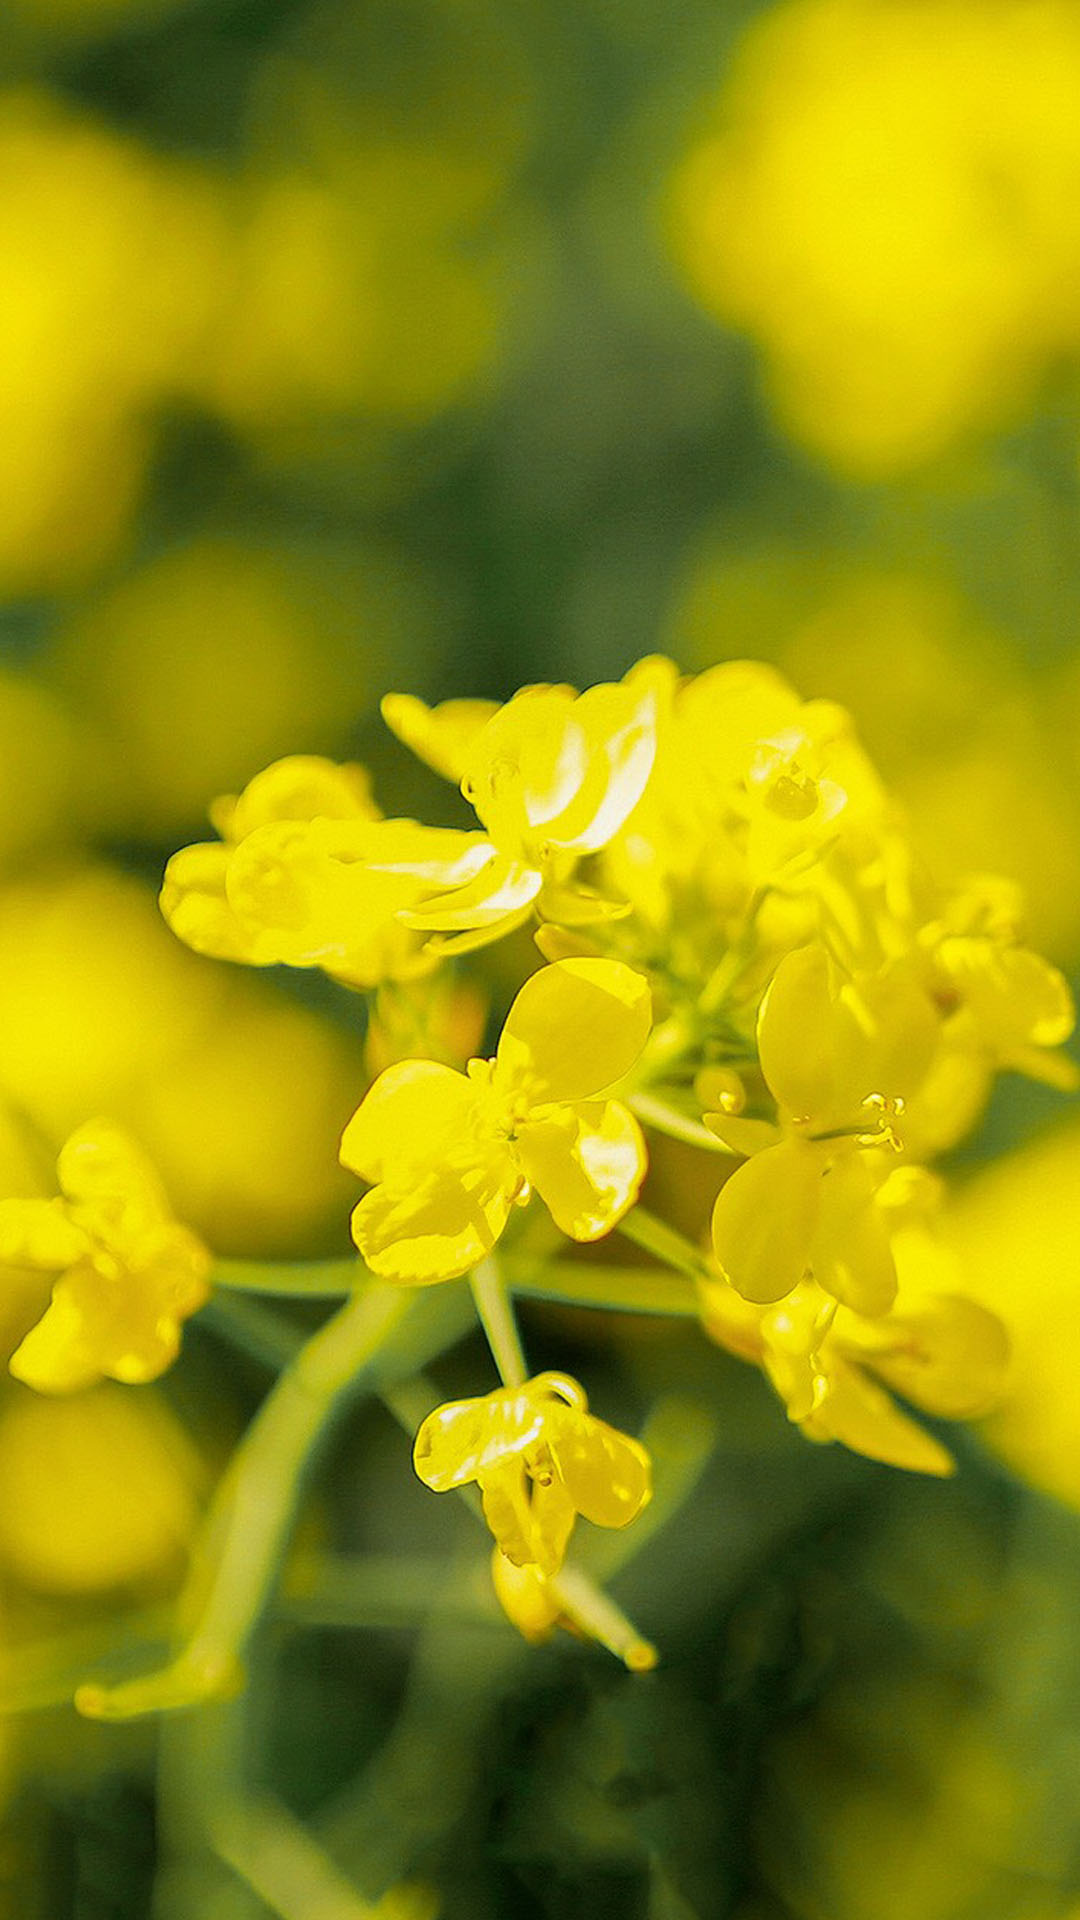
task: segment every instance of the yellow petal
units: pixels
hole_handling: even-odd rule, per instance
[[[801,1425],[810,1439],[834,1439],[869,1458],[904,1469],[942,1477],[954,1473],[956,1462],[936,1438],[901,1411],[882,1388],[856,1368],[838,1360],[830,1379],[830,1391],[822,1407]]]
[[[748,1157],[780,1142],[783,1137],[781,1129],[768,1121],[721,1113],[707,1113],[703,1116],[705,1125],[732,1153]]]
[[[573,717],[574,697],[569,688],[534,686],[523,689],[493,715],[472,742],[462,774],[462,790],[496,845],[510,858],[526,859],[542,844],[552,841],[548,830],[579,793],[588,768],[588,741]]]
[[[552,1629],[562,1621],[561,1608],[552,1595],[546,1580],[536,1567],[514,1565],[496,1545],[492,1552],[491,1570],[493,1587],[499,1603],[508,1619],[529,1643],[539,1644],[548,1637]]]
[[[343,1164],[370,1182],[389,1181],[407,1185],[413,1177],[443,1168],[454,1156],[460,1161],[464,1142],[476,1141],[482,1128],[478,1094],[474,1082],[448,1066],[427,1060],[404,1060],[389,1067],[375,1081],[343,1133],[339,1156]]]
[[[39,1393],[65,1393],[77,1391],[100,1380],[104,1374],[97,1353],[84,1336],[83,1317],[72,1301],[61,1296],[53,1300],[43,1317],[25,1337],[10,1359],[10,1370],[13,1376]]]
[[[721,1189],[713,1211],[712,1236],[715,1255],[725,1277],[746,1300],[762,1304],[782,1299],[802,1278],[809,1260],[810,1246],[818,1214],[821,1180],[821,1158],[800,1141],[787,1141],[765,1149],[736,1170]]]
[[[997,1316],[976,1302],[960,1295],[936,1294],[910,1305],[902,1303],[882,1321],[854,1321],[845,1316],[838,1337],[857,1351],[862,1362],[906,1399],[934,1414],[952,1418],[972,1418],[987,1412],[1003,1393],[1010,1354],[1008,1334]]]
[[[59,1186],[69,1201],[92,1210],[101,1207],[111,1211],[118,1207],[135,1209],[147,1221],[171,1222],[172,1217],[159,1177],[147,1157],[124,1131],[107,1120],[99,1119],[85,1123],[68,1138],[58,1155],[57,1170]]]
[[[1021,947],[998,948],[990,940],[953,938],[942,941],[938,956],[976,1020],[981,1034],[994,1046],[1004,1051],[1027,1044],[1056,1046],[1068,1038],[1074,1026],[1074,1009],[1069,986],[1059,971],[1036,953]]]
[[[577,1512],[594,1524],[615,1529],[631,1522],[650,1499],[652,1490],[651,1461],[647,1451],[640,1443],[587,1413],[565,1419],[549,1444],[557,1470]]]
[[[516,1148],[523,1172],[542,1197],[559,1229],[577,1241],[591,1241],[607,1233],[635,1202],[646,1170],[647,1158],[642,1132],[632,1114],[621,1103],[612,1101],[560,1108],[545,1118],[521,1123]]]
[[[809,945],[786,955],[777,968],[763,1000],[758,1019],[758,1051],[763,1074],[775,1099],[797,1119],[821,1115],[831,1105],[837,1047],[834,971],[823,947]]]
[[[838,1156],[822,1177],[818,1220],[811,1247],[811,1263],[816,1280],[832,1296],[862,1315],[885,1314],[897,1294],[897,1277],[886,1216],[875,1203],[877,1182],[857,1150]]]
[[[509,1456],[519,1454],[539,1440],[549,1415],[549,1405],[526,1386],[522,1390],[501,1392],[440,1405],[424,1420],[416,1435],[413,1458],[416,1473],[425,1484],[439,1493],[480,1478]]]
[[[497,854],[466,884],[441,894],[430,903],[404,911],[400,916],[405,925],[427,932],[450,932],[499,927],[511,919],[516,924],[538,895],[542,884],[542,875],[539,870]]]
[[[435,771],[456,784],[461,780],[469,750],[481,729],[498,710],[497,702],[476,699],[449,700],[433,708],[411,695],[389,694],[381,702],[383,720],[399,740]]]
[[[262,825],[283,820],[311,820],[319,817],[376,820],[380,814],[372,799],[369,774],[361,765],[341,764],[320,756],[295,755],[282,758],[256,775],[238,797],[227,797],[214,803],[210,815],[222,837],[236,842]]]
[[[573,703],[572,721],[583,733],[586,749],[582,780],[569,803],[546,821],[545,836],[551,845],[583,853],[597,851],[609,842],[639,802],[652,770],[656,749],[656,699],[652,689],[603,683],[588,690]]]
[[[89,1244],[85,1231],[71,1219],[62,1201],[30,1199],[0,1199],[0,1264],[41,1268],[45,1270],[63,1270],[85,1255]]]
[[[509,1011],[497,1051],[497,1077],[504,1082],[521,1078],[536,1101],[577,1101],[595,1096],[621,1079],[633,1067],[643,1048],[651,1027],[651,996],[646,978],[618,961],[581,958],[555,962],[530,976],[517,995]]]
[[[483,1513],[501,1551],[513,1565],[535,1567],[544,1577],[556,1574],[562,1564],[576,1517],[573,1501],[557,1477],[545,1483],[530,1481],[521,1462],[512,1462],[483,1477]]]
[[[450,1171],[433,1174],[407,1192],[378,1184],[353,1210],[351,1226],[355,1244],[370,1269],[381,1277],[404,1284],[427,1285],[458,1277],[473,1268],[491,1249],[504,1229],[512,1201],[513,1187],[482,1167],[465,1174]]]
[[[238,918],[226,895],[226,876],[232,849],[217,843],[202,843],[187,847],[172,856],[167,865],[160,895],[160,909],[175,935],[195,951],[216,958],[259,965],[257,937]]]

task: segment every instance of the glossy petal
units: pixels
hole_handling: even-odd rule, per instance
[[[558,1227],[576,1241],[590,1241],[605,1235],[635,1202],[646,1170],[647,1155],[640,1127],[629,1110],[616,1101],[557,1108],[548,1116],[523,1122],[518,1129],[517,1152],[523,1172],[542,1197]]]
[[[400,917],[404,924],[418,930],[435,933],[499,928],[510,919],[517,920],[536,898],[542,885],[542,875],[539,870],[502,855],[494,855],[468,883],[442,893],[428,904],[403,911]]]
[[[557,1471],[578,1513],[594,1524],[614,1528],[623,1527],[635,1518],[652,1496],[651,1460],[641,1443],[588,1414],[571,1414],[550,1444]]]
[[[510,1390],[441,1405],[424,1420],[415,1439],[413,1461],[417,1476],[434,1491],[443,1492],[479,1479],[510,1455],[518,1455],[539,1441],[550,1414],[550,1402],[526,1389]]]
[[[555,962],[529,977],[512,1003],[498,1046],[496,1075],[503,1085],[515,1080],[527,1085],[533,1101],[576,1101],[590,1098],[616,1083],[635,1065],[651,1028],[651,994],[645,977],[617,961],[585,958]]]
[[[588,740],[573,717],[574,697],[570,689],[536,685],[522,690],[494,714],[472,743],[463,771],[462,790],[498,848],[509,857],[525,860],[549,839],[549,828],[579,792],[588,768]]]
[[[499,1177],[501,1170],[478,1166],[467,1172],[432,1172],[407,1192],[379,1184],[353,1210],[351,1225],[354,1242],[369,1268],[381,1277],[406,1284],[427,1285],[457,1277],[471,1270],[491,1249],[504,1229],[512,1202],[513,1186]]]
[[[801,1141],[786,1141],[757,1154],[731,1175],[717,1197],[712,1220],[713,1251],[725,1277],[745,1299],[762,1304],[779,1300],[801,1281],[808,1264],[812,1239],[818,1216],[821,1179],[821,1158]]]
[[[448,1066],[433,1061],[409,1059],[390,1066],[375,1081],[343,1133],[339,1156],[343,1164],[370,1182],[388,1181],[405,1185],[430,1168],[444,1166],[454,1158],[461,1162],[464,1143],[478,1140],[482,1125],[479,1096],[474,1082]]]
[[[650,776],[656,754],[656,698],[651,689],[605,684],[591,688],[573,703],[573,721],[581,730],[588,747],[584,776],[570,803],[548,821],[547,837],[552,845],[585,853],[599,850],[610,841],[639,802]]]
[[[42,1199],[0,1199],[0,1264],[38,1268],[48,1271],[66,1269],[85,1254],[89,1244],[86,1232],[72,1220],[62,1202]]]
[[[469,750],[482,728],[498,710],[497,702],[476,699],[449,700],[432,708],[415,696],[389,693],[381,702],[383,720],[399,740],[435,771],[456,784],[461,780]]]

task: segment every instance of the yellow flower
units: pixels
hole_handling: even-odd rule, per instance
[[[249,964],[319,967],[350,984],[367,987],[424,967],[417,940],[401,923],[398,912],[431,891],[424,874],[434,861],[441,884],[446,871],[465,879],[486,856],[481,838],[383,820],[373,802],[365,770],[311,756],[297,756],[278,761],[255,777],[240,796],[217,800],[210,812],[223,840],[184,848],[168,862],[161,897],[162,912],[178,936],[197,951]]]
[[[617,961],[585,958],[555,963],[529,977],[512,1004],[493,1060],[471,1060],[465,1074],[433,1061],[409,1060],[391,1066],[377,1079],[343,1133],[341,1161],[373,1185],[352,1215],[353,1238],[371,1270],[393,1280],[423,1284],[458,1276],[476,1265],[501,1235],[513,1204],[525,1204],[535,1186],[562,1231],[577,1240],[590,1241],[608,1232],[635,1201],[646,1166],[641,1130],[625,1106],[602,1095],[631,1069],[645,1044],[651,1021],[650,989],[642,976]]]
[[[585,1392],[575,1380],[556,1373],[544,1373],[515,1388],[438,1407],[421,1426],[415,1442],[414,1463],[419,1479],[438,1493],[476,1481],[481,1488],[484,1513],[501,1553],[515,1566],[535,1568],[541,1575],[552,1575],[561,1566],[577,1514],[602,1527],[619,1528],[632,1521],[651,1497],[651,1466],[644,1446],[589,1414]]]
[[[781,961],[760,1008],[757,1033],[761,1072],[779,1111],[779,1124],[723,1113],[707,1116],[709,1126],[735,1151],[751,1156],[729,1178],[716,1200],[712,1223],[713,1249],[724,1275],[745,1299],[760,1303],[781,1300],[810,1272],[829,1295],[866,1314],[887,1310],[897,1285],[887,1216],[877,1201],[891,1165],[887,1149],[898,1145],[890,1122],[928,1067],[937,1032],[932,1006],[908,972],[895,970],[847,982],[821,947],[799,948]]]
[[[702,1285],[702,1316],[709,1335],[740,1357],[760,1364],[787,1408],[789,1417],[811,1441],[837,1441],[868,1457],[907,1469],[941,1475],[953,1471],[952,1456],[937,1440],[893,1402],[888,1387],[927,1413],[946,1418],[970,1418],[986,1412],[1003,1390],[1009,1343],[1000,1319],[982,1305],[959,1294],[923,1284],[902,1264],[901,1289],[890,1312],[869,1318],[840,1305],[812,1281],[801,1284],[773,1307],[752,1307],[722,1280]]]
[[[477,945],[476,935],[495,938],[526,919],[534,907],[544,917],[574,924],[609,917],[613,903],[572,882],[578,859],[604,848],[639,801],[651,773],[655,749],[655,700],[652,688],[629,679],[621,684],[600,684],[579,695],[566,686],[527,686],[501,708],[485,701],[452,701],[431,710],[412,696],[388,695],[381,710],[392,731],[439,772],[457,780],[485,830],[487,858],[463,886],[450,854],[443,879],[443,896],[401,915],[407,924],[430,933],[455,936],[454,945]]]
[[[947,902],[941,920],[923,929],[922,940],[930,955],[933,989],[954,1043],[984,1057],[988,1067],[1007,1067],[1066,1086],[1075,1084],[1068,1064],[1050,1053],[1070,1036],[1075,1021],[1070,988],[1059,970],[1021,943],[1021,905],[1018,889],[994,876],[978,876]]]
[[[211,1255],[197,1237],[174,1220],[155,1173],[131,1140],[107,1120],[95,1120],[73,1132],[57,1158],[62,1200],[10,1199],[0,1201],[0,1261],[59,1273],[49,1308],[14,1353],[9,1366],[15,1376],[42,1392],[67,1392],[85,1387],[106,1376],[129,1384],[154,1380],[171,1364],[180,1346],[180,1324],[205,1302]]]

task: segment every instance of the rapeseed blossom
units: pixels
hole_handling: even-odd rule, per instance
[[[407,914],[407,924],[472,945],[476,935],[498,937],[536,912],[563,924],[585,924],[608,917],[614,904],[576,881],[577,862],[607,845],[639,801],[649,778],[655,753],[655,701],[652,687],[630,677],[620,685],[599,685],[578,696],[568,687],[536,686],[522,690],[502,708],[480,701],[452,701],[432,710],[410,696],[387,696],[382,709],[390,728],[437,771],[457,781],[486,831],[488,857],[476,875],[461,886],[449,861],[443,877],[445,896]]]
[[[172,1363],[179,1349],[181,1324],[207,1299],[211,1256],[197,1237],[173,1218],[156,1174],[134,1142],[108,1121],[94,1120],[74,1132],[60,1151],[57,1169],[62,1198],[0,1200],[0,1260],[58,1274],[49,1307],[20,1343],[10,1362],[12,1374],[42,1392],[67,1393],[107,1377],[131,1384],[154,1380]]]
[[[645,1447],[589,1413],[586,1394],[577,1381],[560,1374],[546,1372],[511,1390],[440,1406],[424,1422],[415,1439],[414,1464],[421,1481],[439,1493],[476,1481],[481,1489],[484,1513],[501,1555],[514,1566],[548,1577],[559,1570],[578,1514],[601,1527],[618,1528],[629,1524],[651,1497],[651,1468]]]
[[[371,1270],[390,1279],[420,1284],[453,1278],[475,1267],[501,1237],[513,1209],[539,1191],[560,1230],[576,1240],[591,1241],[610,1231],[635,1200],[646,1168],[645,1148],[637,1120],[620,1101],[602,1097],[636,1064],[650,1027],[650,993],[643,977],[617,961],[587,958],[557,963],[533,974],[514,998],[493,1060],[472,1059],[465,1074],[437,1062],[412,1060],[393,1064],[380,1075],[344,1131],[341,1160],[373,1185],[352,1215],[353,1238]]]
[[[385,699],[390,729],[469,800],[478,822],[470,831],[380,816],[363,770],[305,756],[277,762],[211,811],[221,839],[173,856],[161,898],[166,917],[188,945],[237,962],[319,967],[366,1000],[365,1066],[374,1077],[340,1138],[340,1161],[369,1186],[351,1215],[359,1285],[339,1324],[347,1338],[355,1309],[365,1366],[371,1329],[416,1308],[396,1291],[467,1280],[501,1383],[494,1391],[435,1409],[416,1435],[416,1472],[438,1492],[477,1484],[496,1545],[493,1579],[503,1611],[529,1640],[564,1624],[644,1671],[657,1651],[566,1556],[577,1515],[612,1528],[630,1523],[650,1495],[646,1449],[590,1415],[583,1388],[561,1371],[531,1376],[512,1310],[514,1289],[615,1310],[642,1292],[652,1310],[696,1311],[706,1335],[761,1368],[800,1432],[903,1469],[940,1476],[954,1469],[949,1450],[892,1396],[936,1418],[973,1418],[1000,1396],[1009,1349],[1006,1325],[941,1251],[936,1234],[938,1184],[925,1163],[964,1134],[1003,1067],[1068,1087],[1076,1075],[1060,1049],[1073,1024],[1064,978],[1028,945],[1018,892],[993,876],[966,876],[952,889],[934,880],[841,707],[801,697],[774,668],[739,660],[687,677],[667,658],[649,657],[612,685],[526,687],[508,701]],[[475,984],[463,968],[468,952],[532,921],[544,962],[517,987],[491,1057],[475,1054],[498,972]],[[678,1212],[703,1195],[697,1231],[686,1235],[649,1209],[646,1130],[703,1156]],[[615,1231],[638,1244],[661,1269],[558,1259],[559,1242],[596,1242]],[[92,1373],[146,1378],[168,1358],[131,1347],[119,1356],[95,1350]],[[170,1701],[207,1684],[203,1645],[160,1681]],[[347,1384],[350,1371],[320,1356],[314,1375]],[[26,1374],[49,1315],[15,1358]],[[228,1672],[234,1649],[214,1649],[211,1672]],[[68,1241],[49,1252],[58,1265],[78,1258]],[[521,1216],[535,1193],[550,1215]]]

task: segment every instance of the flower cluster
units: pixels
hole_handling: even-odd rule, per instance
[[[801,1432],[912,1471],[950,1472],[948,1449],[891,1397],[938,1418],[969,1418],[999,1395],[1008,1351],[1004,1328],[938,1251],[933,1228],[941,1187],[925,1163],[964,1134],[1002,1067],[1070,1085],[1071,998],[1060,974],[1026,945],[1015,890],[985,874],[942,892],[925,871],[845,712],[825,700],[805,701],[771,668],[735,661],[685,679],[668,659],[646,658],[611,686],[525,688],[508,702],[385,700],[392,731],[460,789],[477,814],[473,830],[382,817],[363,770],[306,756],[279,761],[211,810],[220,838],[173,856],[161,901],[173,930],[196,950],[240,963],[319,968],[368,1002],[367,1060],[373,1079],[341,1137],[340,1160],[366,1184],[351,1223],[374,1303],[468,1279],[503,1382],[499,1391],[434,1409],[416,1436],[416,1473],[436,1492],[477,1484],[496,1545],[495,1589],[507,1613],[529,1638],[560,1624],[597,1635],[638,1667],[656,1654],[565,1557],[576,1516],[621,1529],[651,1497],[646,1447],[592,1416],[581,1386],[562,1372],[528,1377],[510,1297],[542,1273],[559,1298],[626,1306],[627,1268],[559,1260],[565,1242],[597,1242],[616,1229],[671,1267],[710,1337],[761,1368]],[[152,1379],[176,1352],[179,1324],[205,1297],[208,1256],[168,1215],[152,1176],[113,1128],[85,1127],[61,1154],[62,1200],[0,1203],[0,1257],[60,1271],[51,1306],[11,1363],[23,1379],[55,1391],[97,1378]],[[711,1215],[689,1239],[641,1205],[649,1134],[671,1140],[714,1175]],[[479,1053],[486,999],[460,972],[463,956],[529,924],[541,956],[514,994],[490,1054]]]
[[[659,656],[636,664],[617,685],[524,688],[506,704],[457,699],[431,709],[410,695],[388,696],[382,711],[397,737],[459,787],[478,815],[476,832],[381,819],[361,772],[313,760],[282,761],[213,812],[223,841],[176,855],[167,874],[162,907],[182,938],[222,957],[323,967],[344,982],[431,1000],[435,966],[531,922],[544,960],[516,994],[492,1058],[392,1057],[364,1097],[342,1140],[342,1161],[369,1184],[353,1216],[354,1239],[370,1270],[397,1283],[428,1285],[474,1271],[536,1191],[563,1236],[589,1242],[617,1227],[641,1240],[646,1125],[711,1153],[718,1177],[709,1249],[686,1246],[708,1332],[762,1367],[801,1430],[905,1467],[947,1472],[947,1450],[893,1403],[888,1388],[935,1415],[964,1416],[994,1398],[1006,1354],[1000,1324],[960,1289],[928,1289],[901,1277],[899,1247],[931,1232],[926,1161],[963,1136],[1002,1067],[1067,1084],[1072,1069],[1056,1050],[1072,1029],[1072,1003],[1061,975],[1025,944],[1016,892],[985,874],[943,893],[925,871],[844,710],[825,700],[804,701],[776,671],[753,662],[724,663],[689,679]],[[575,1504],[560,1469],[539,1483],[532,1464],[534,1392],[510,1382],[509,1398],[480,1403],[501,1437],[469,1448],[505,1558],[549,1575]],[[425,1428],[420,1457],[461,1425],[458,1409]],[[454,1485],[456,1469],[420,1467],[432,1485]]]

